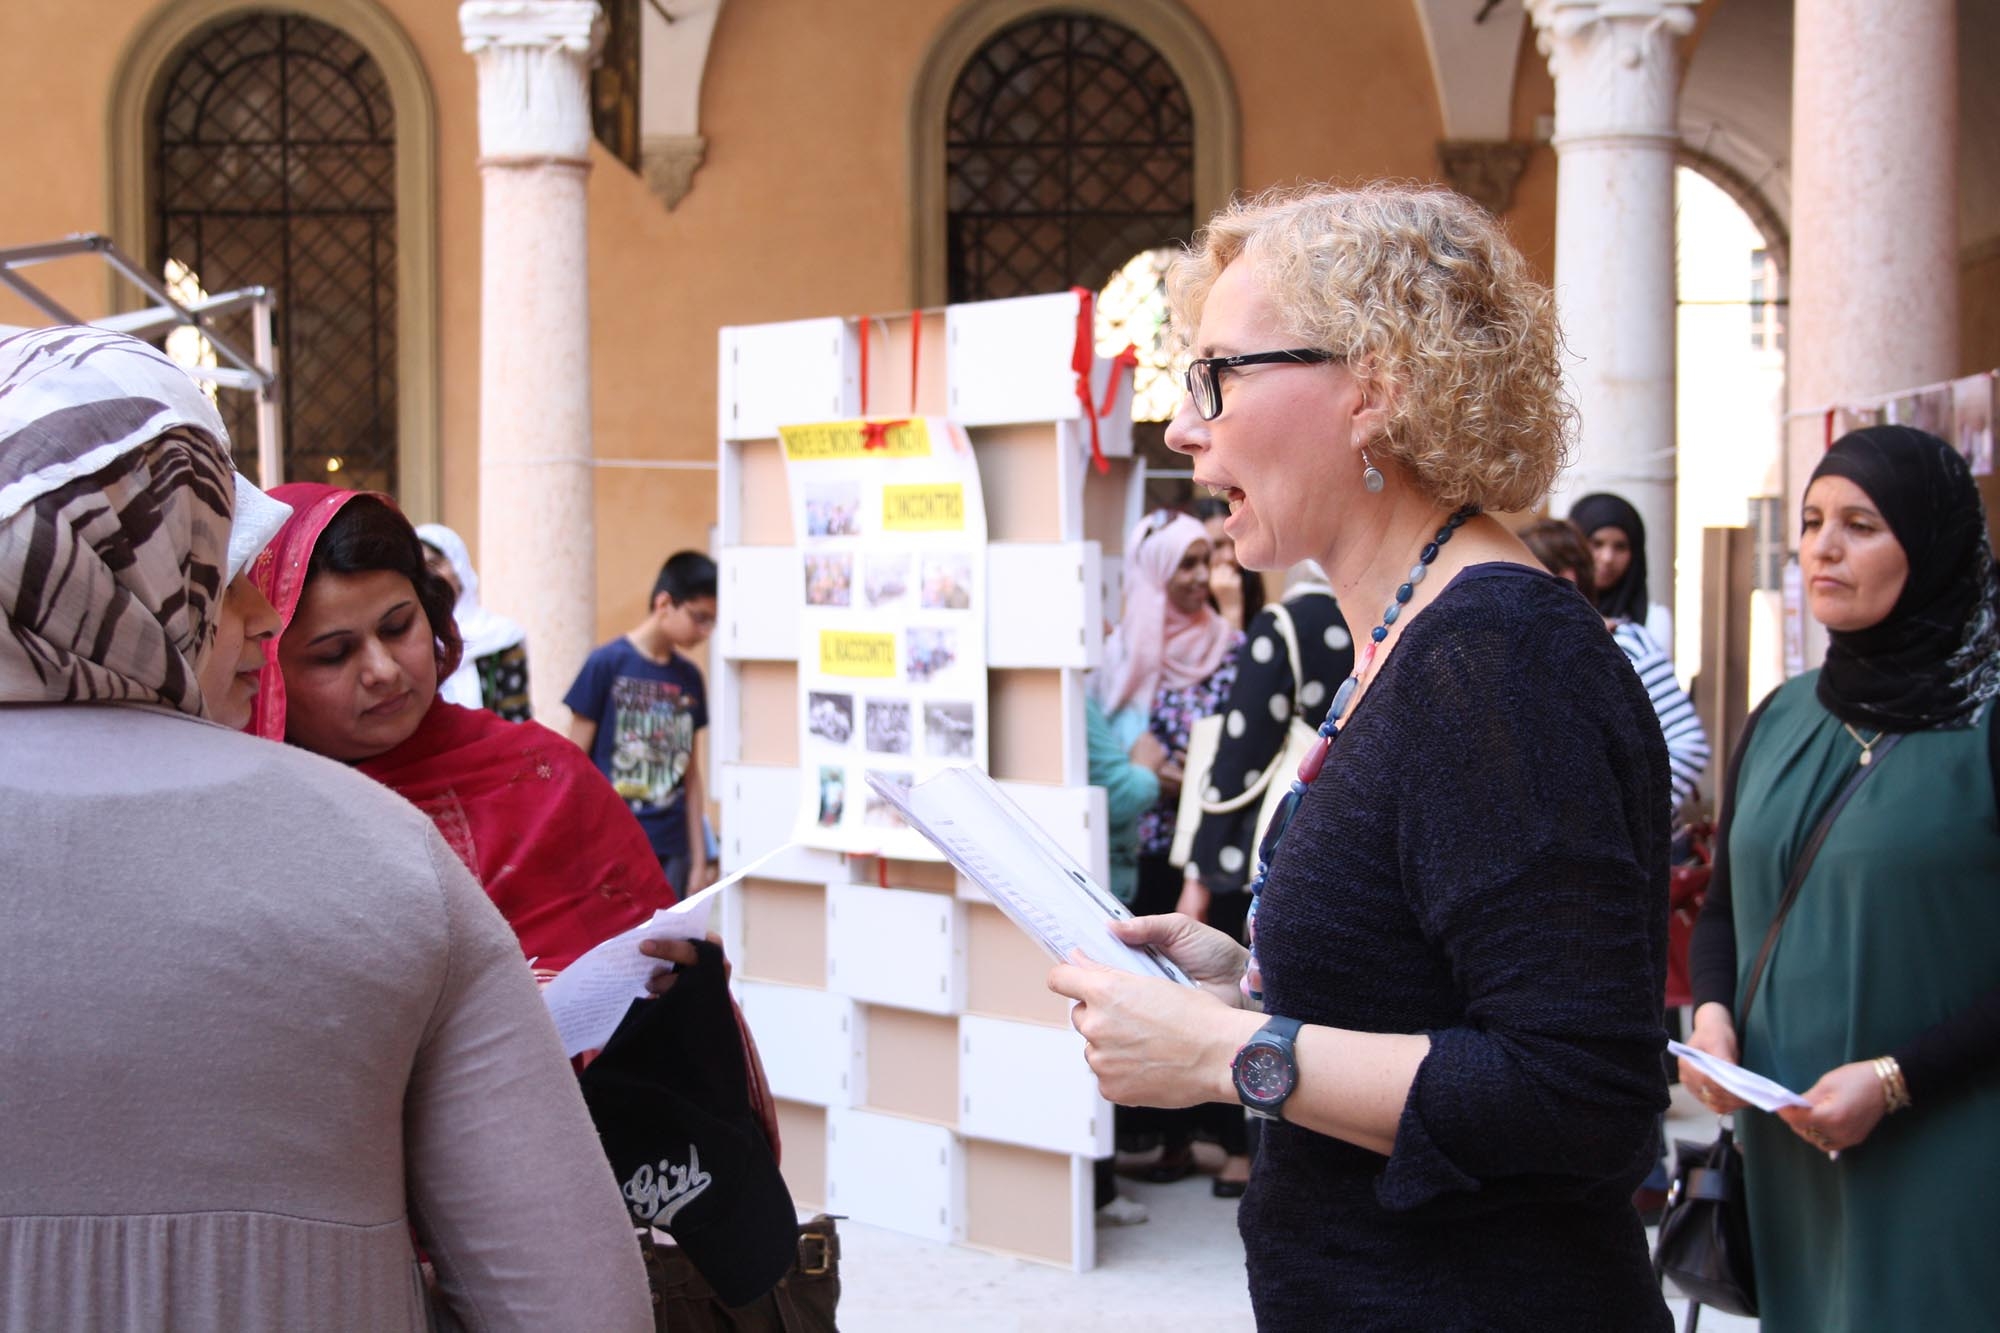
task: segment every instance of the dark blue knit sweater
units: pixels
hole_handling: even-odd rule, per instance
[[[1669,769],[1657,719],[1639,680],[1595,613],[1565,582],[1519,566],[1492,564],[1465,569],[1408,628],[1354,714],[1282,843],[1258,910],[1258,944],[1268,1012],[1352,1030],[1431,1035],[1389,1158],[1284,1123],[1268,1127],[1240,1218],[1260,1330],[1669,1330],[1630,1194],[1650,1167],[1655,1117],[1667,1104],[1662,1065]]]

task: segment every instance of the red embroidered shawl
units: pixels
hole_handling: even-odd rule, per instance
[[[637,820],[583,751],[565,738],[534,722],[511,723],[483,710],[468,710],[437,699],[409,740],[355,767],[396,791],[426,813],[481,883],[520,939],[524,953],[545,974],[558,971],[597,943],[641,921],[676,899]],[[359,493],[297,483],[271,491],[296,511],[250,571],[288,628],[301,598],[313,547],[341,507]],[[250,730],[269,739],[284,739],[286,691],[271,644]]]

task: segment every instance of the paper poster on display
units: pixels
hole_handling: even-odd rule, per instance
[[[1975,476],[1991,475],[1993,471],[1994,441],[1994,373],[1986,372],[1955,380],[1952,385],[1953,427],[1949,437],[1966,458]]]
[[[964,430],[939,417],[886,422],[853,420],[781,427],[805,600],[799,667],[800,765],[807,779],[795,837],[808,846],[889,857],[937,860],[941,855],[868,785],[871,776],[906,787],[948,766],[987,763],[985,510],[974,456]]]
[[[1950,384],[1900,395],[1887,400],[1881,412],[1886,424],[1909,426],[1943,438],[1950,438],[1953,434],[1954,394]]]

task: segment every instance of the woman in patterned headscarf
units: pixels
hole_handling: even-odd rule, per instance
[[[10,1026],[0,1096],[1,1328],[122,1327],[137,1320],[213,1329],[423,1329],[432,1325],[410,1232],[436,1260],[441,1297],[466,1326],[651,1329],[644,1274],[589,1121],[510,931],[425,818],[359,774],[217,724],[248,712],[243,667],[269,630],[270,608],[228,597],[236,507],[227,436],[211,403],[175,364],[142,342],[88,328],[54,328],[0,339],[0,777],[0,935],[10,947],[0,995]]]
[[[1729,769],[1714,875],[1693,940],[1694,1046],[1800,1090],[1809,1106],[1740,1117],[1761,1323],[1768,1333],[1992,1329],[1995,1309],[1985,1264],[2000,1242],[2000,1136],[2000,777],[2000,597],[1981,500],[1966,460],[1940,438],[1907,427],[1885,425],[1847,434],[1824,455],[1804,494],[1799,559],[1810,611],[1830,632],[1825,665],[1783,684],[1750,717]],[[1684,1060],[1682,1081],[1715,1110],[1740,1111],[1745,1105]],[[1829,809],[1838,809],[1787,913],[1782,907],[1802,851]],[[1835,797],[1865,775],[1843,807]]]

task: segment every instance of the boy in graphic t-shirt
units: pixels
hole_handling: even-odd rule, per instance
[[[564,699],[572,714],[569,737],[588,752],[640,820],[671,884],[684,897],[713,881],[703,830],[705,795],[701,774],[699,736],[707,721],[705,687],[701,671],[681,653],[706,641],[715,625],[717,576],[715,562],[697,551],[681,551],[666,560],[655,583],[648,617],[627,634],[592,651]]]

